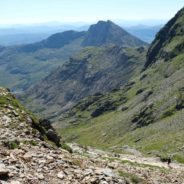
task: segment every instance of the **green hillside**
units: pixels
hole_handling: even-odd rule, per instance
[[[59,121],[55,123],[55,127],[60,128],[59,132],[69,141],[74,141],[86,145],[90,145],[102,148],[110,149],[119,152],[126,152],[127,147],[138,150],[147,155],[158,155],[162,157],[168,155],[172,155],[174,159],[180,162],[184,162],[183,152],[184,153],[183,145],[184,137],[184,81],[184,55],[182,51],[184,40],[184,34],[180,34],[184,27],[184,22],[182,21],[184,17],[183,8],[157,35],[155,40],[150,47],[147,56],[147,61],[143,71],[119,90],[114,91],[104,94],[97,94],[86,98],[81,101],[73,108],[62,116]],[[171,35],[163,34],[163,30],[167,30],[169,34],[172,27]]]

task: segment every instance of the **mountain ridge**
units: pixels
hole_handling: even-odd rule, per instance
[[[147,61],[145,64],[145,68],[154,63],[158,58],[165,59],[165,61],[166,61],[173,58],[174,57],[183,50],[183,39],[182,41],[184,30],[183,21],[184,13],[184,9],[181,9],[168,23],[164,26],[156,36],[156,37],[148,51],[147,57]],[[173,40],[171,39],[176,38],[177,36],[177,40]],[[169,43],[174,43],[173,45]],[[181,36],[181,41],[180,39]]]
[[[66,63],[61,67],[56,70],[35,86],[31,90],[30,88],[22,98],[28,98],[34,105],[28,104],[28,107],[32,109],[34,112],[39,109],[43,115],[49,115],[53,116],[66,110],[72,106],[77,102],[84,97],[97,93],[103,93],[118,88],[129,80],[134,75],[140,71],[144,63],[145,55],[146,51],[146,47],[134,48],[130,48],[122,47],[114,45],[97,48],[98,47],[89,47],[83,50],[78,54],[70,58],[70,61]],[[47,108],[48,103],[50,108]],[[35,104],[36,108],[33,108]]]
[[[57,33],[52,35],[46,39],[40,42],[33,44],[31,44],[23,46],[20,47],[20,51],[27,52],[34,52],[38,50],[43,48],[47,48],[54,49],[61,48],[73,41],[73,40],[78,39],[84,36],[86,32],[85,31],[81,32],[74,31],[70,30],[71,31],[65,31],[61,33]]]
[[[86,39],[87,32],[67,31],[63,33],[58,33],[51,36],[49,38],[37,43],[29,44],[27,45],[7,47],[0,49],[0,63],[1,67],[0,72],[0,83],[2,86],[10,88],[15,91],[23,91],[36,83],[48,75],[52,71],[66,62],[69,58],[71,56],[82,50],[86,46],[82,46],[82,42]],[[143,46],[147,44],[130,35],[127,36],[136,42],[131,42],[127,41],[125,45],[130,47],[134,46],[135,47],[141,44]],[[120,39],[119,35],[112,33],[114,32],[108,31],[115,35],[112,37],[117,39],[113,40],[109,39],[111,44],[116,43],[116,41]],[[117,29],[122,31],[121,27],[115,26],[116,30]],[[99,26],[97,34],[102,30]],[[113,23],[104,22],[104,24],[108,25]],[[139,44],[135,43],[139,41]],[[122,41],[120,43],[124,44]],[[126,36],[123,38],[126,39]]]

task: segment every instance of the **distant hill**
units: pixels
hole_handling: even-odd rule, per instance
[[[79,31],[86,31],[88,30],[90,26],[86,24],[87,25],[64,25],[57,23],[53,25],[48,23],[49,24],[41,25],[32,25],[28,26],[24,25],[20,26],[16,26],[8,27],[4,28],[0,27],[0,44],[6,46],[18,45],[27,44],[38,42],[39,42],[56,33],[70,30]],[[134,22],[134,26],[132,25],[126,25],[126,23],[122,23],[118,24],[121,28],[123,28],[129,33],[144,41],[148,43],[151,43],[154,39],[156,34],[160,29],[164,23],[162,22],[159,26],[159,22],[155,22],[149,22],[149,24],[152,24],[156,26],[153,26],[145,24],[144,26],[144,23],[140,24],[142,22]]]
[[[57,33],[53,35],[42,41],[30,44],[24,45],[15,46],[7,47],[0,51],[0,83],[2,86],[10,88],[17,91],[21,90],[25,90],[45,77],[52,71],[62,64],[68,60],[70,56],[80,51],[87,46],[94,45],[94,43],[89,43],[87,45],[84,43],[87,43],[89,38],[89,34],[94,36],[89,39],[93,42],[93,38],[97,42],[96,38],[98,38],[100,45],[96,44],[97,46],[111,44],[117,44],[123,46],[130,47],[134,47],[147,45],[146,43],[125,32],[122,28],[109,21],[102,23],[107,26],[104,27],[110,27],[109,31],[103,28],[103,26],[99,26],[100,22],[99,22],[91,27],[98,27],[95,34],[90,28],[87,32],[81,31],[82,32],[74,31],[66,31],[61,33]],[[104,41],[100,39],[102,35],[106,35]]]
[[[154,40],[156,35],[163,26],[163,25],[152,26],[138,25],[139,26],[125,27],[125,30],[132,34],[133,35],[134,35],[140,39],[148,43],[150,43]]]
[[[0,27],[0,44],[5,46],[20,45],[24,44],[28,44],[41,41],[44,39],[48,38],[49,36],[59,32],[62,32],[70,30],[81,31],[87,31],[85,30],[89,29],[81,25],[77,25],[73,24],[74,25],[69,25],[58,23],[53,24],[49,23],[44,23],[46,24],[42,24],[24,25],[16,25]]]
[[[6,46],[13,46],[17,45],[28,44],[38,42],[49,37],[51,34],[47,33],[49,34],[42,32],[44,33],[30,33],[24,32],[26,33],[17,33],[9,34],[5,33],[1,35],[0,36],[0,44]]]
[[[35,43],[26,45],[18,46],[8,47],[1,49],[0,54],[0,84],[5,87],[11,88],[13,90],[24,90],[37,82],[43,78],[47,75],[53,70],[60,66],[66,61],[68,60],[69,56],[78,52],[82,49],[81,44],[83,32],[75,32],[71,31],[58,34],[54,35],[40,42]],[[58,48],[52,48],[56,46]],[[64,37],[67,35],[69,37]],[[75,35],[79,35],[78,37]]]
[[[46,48],[51,49],[59,49],[69,44],[74,41],[74,40],[79,39],[85,36],[86,32],[67,31],[66,31],[65,32],[59,33],[57,33],[40,42],[35,43],[27,45],[21,46],[19,49],[19,51],[28,52],[34,52],[39,50],[42,49]]]

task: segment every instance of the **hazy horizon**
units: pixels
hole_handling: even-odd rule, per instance
[[[43,24],[75,24],[84,25],[94,23],[100,20],[111,20],[117,23],[121,23],[133,25],[139,24],[152,25],[156,25],[160,22],[166,22],[175,15],[177,11],[183,7],[183,0],[161,0],[163,1],[157,0],[151,2],[144,0],[129,0],[128,2],[124,0],[109,1],[103,0],[99,1],[95,0],[80,0],[76,1],[72,0],[54,0],[54,2],[50,0],[33,0],[29,1],[15,0],[7,0],[2,2],[1,0],[0,5],[2,8],[0,20],[0,26],[30,25]]]
[[[89,22],[53,22],[49,22],[31,23],[26,23],[8,24],[0,24],[0,28],[18,28],[35,27],[40,27],[44,26],[48,27],[63,26],[72,26],[78,28],[85,26],[90,26],[91,24],[95,24],[99,21],[108,21],[104,19],[98,19],[100,20]],[[163,25],[169,20],[145,20],[138,20],[140,21],[134,20],[129,21],[127,20],[116,20],[108,19],[115,23],[124,27],[144,26],[154,27],[155,26]]]

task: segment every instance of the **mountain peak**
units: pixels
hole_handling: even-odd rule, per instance
[[[95,24],[91,25],[89,29],[83,42],[82,41],[82,46],[101,46],[109,44],[113,44],[130,47],[135,46],[140,46],[145,45],[145,43],[137,38],[131,35],[119,26],[109,20],[105,21],[100,20]]]
[[[100,25],[104,24],[109,25],[114,24],[111,20],[103,21],[105,20],[100,20],[97,22],[98,23],[93,25],[99,25],[102,24]]]

